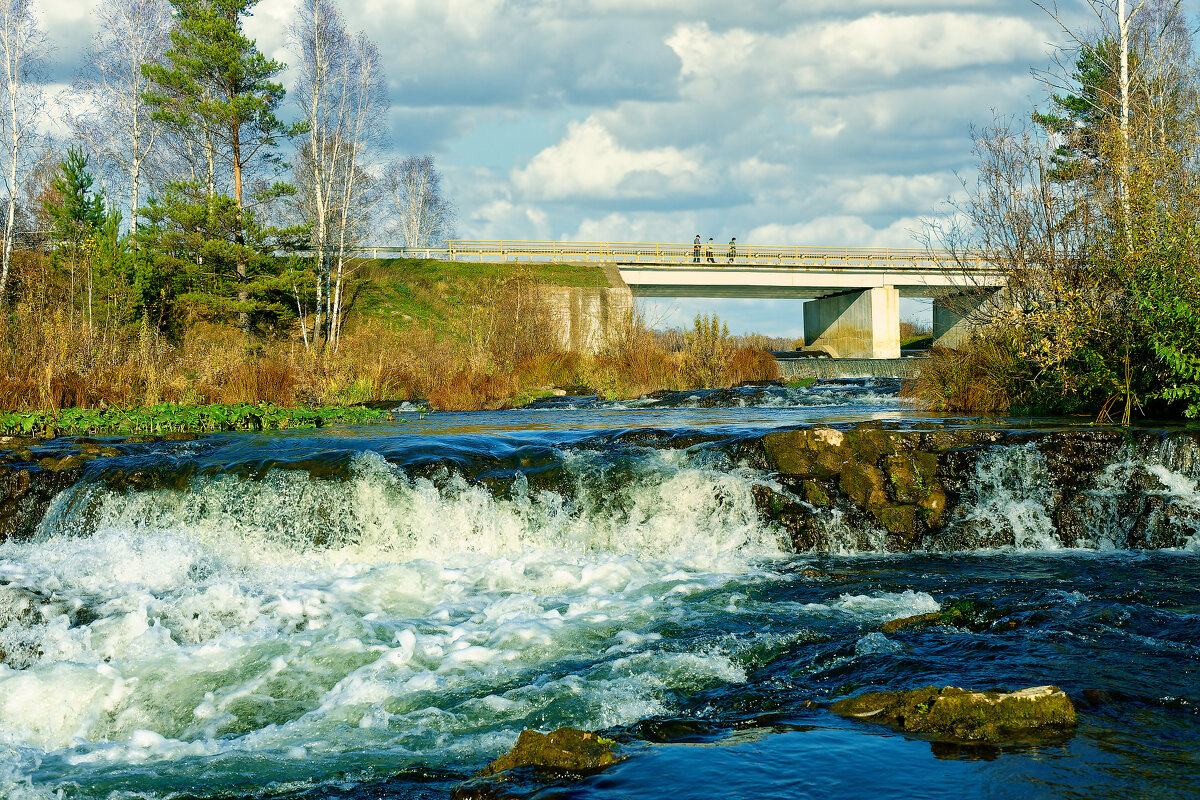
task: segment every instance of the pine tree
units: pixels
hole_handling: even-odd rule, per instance
[[[103,226],[105,219],[105,205],[103,192],[92,192],[94,179],[88,168],[88,158],[79,147],[71,146],[52,179],[50,198],[45,207],[53,225],[52,235],[56,243],[55,261],[67,260],[70,274],[70,296],[72,308],[75,303],[77,275],[81,267],[87,265],[86,287],[87,295],[86,322],[91,326],[94,291],[94,274],[88,249],[94,234]]]
[[[251,179],[263,173],[276,174],[283,166],[277,150],[282,140],[299,132],[299,127],[283,124],[275,114],[284,97],[284,87],[273,80],[286,65],[266,58],[243,32],[242,23],[259,0],[171,0],[177,23],[163,65],[150,64],[143,68],[152,85],[145,98],[156,109],[155,117],[179,133],[205,141],[210,169],[205,195],[194,200],[204,205],[205,224],[188,232],[221,242],[201,242],[192,254],[212,273],[230,268],[235,276],[236,302],[232,307],[241,330],[249,337],[253,312],[268,310],[252,296],[255,268],[262,261],[255,257],[270,249],[271,232],[256,222],[253,209],[291,190],[287,185],[259,182],[247,192]],[[195,214],[183,213],[176,202],[171,204],[179,213],[160,218],[161,222],[189,225]],[[197,192],[176,187],[176,201]],[[228,186],[228,194],[218,198],[217,185]]]

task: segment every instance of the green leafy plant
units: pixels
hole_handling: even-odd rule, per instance
[[[125,410],[119,409],[73,408],[54,411],[16,412],[0,413],[0,434],[51,438],[62,435],[116,435],[256,431],[276,429],[317,428],[332,424],[355,424],[394,419],[383,411],[361,407],[286,408],[270,404],[183,406],[164,404],[151,407]]]

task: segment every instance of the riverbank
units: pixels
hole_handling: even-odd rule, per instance
[[[47,297],[41,303],[21,302],[0,317],[0,409],[15,410],[152,407],[165,403],[188,406],[272,403],[284,407],[352,406],[363,403],[422,401],[444,410],[491,409],[520,405],[561,387],[614,399],[635,397],[657,390],[720,386],[778,377],[778,368],[758,342],[728,336],[714,317],[664,342],[635,317],[612,321],[604,343],[593,352],[568,352],[554,302],[563,290],[595,288],[606,280],[600,268],[563,265],[464,264],[435,261],[396,260],[354,263],[343,328],[335,341],[311,340],[312,320],[294,319],[285,327],[260,326],[249,339],[234,327],[201,318],[182,320],[165,329],[148,326],[145,318],[122,327],[91,329]]]

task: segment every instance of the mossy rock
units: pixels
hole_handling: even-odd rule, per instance
[[[765,436],[763,442],[769,464],[779,472],[796,476],[821,479],[835,477],[840,474],[847,464],[862,460],[847,443],[848,434],[826,425],[795,431],[772,433]]]
[[[882,506],[888,504],[884,473],[876,467],[865,464],[849,464],[842,470],[839,488],[847,497],[860,506],[869,508]]]
[[[951,687],[942,688],[930,687],[908,691],[869,693],[835,702],[830,710],[839,715],[892,726],[908,732],[948,738],[955,740],[1000,742],[1033,731],[1060,731],[1073,728],[1076,723],[1076,709],[1063,690],[1053,686],[1039,686],[1008,693],[993,691],[974,691]]]
[[[816,549],[825,539],[819,519],[810,508],[763,485],[756,485],[751,488],[751,493],[759,513],[765,519],[772,520],[779,524],[788,534],[795,552],[806,552]]]
[[[920,509],[915,505],[887,505],[872,509],[872,513],[881,526],[889,533],[906,539],[914,536],[916,532]]]
[[[122,455],[122,452],[116,448],[102,444],[89,442],[80,445],[80,453],[86,456],[97,457],[114,457]]]
[[[54,472],[59,472],[78,468],[83,466],[88,460],[87,456],[79,454],[73,454],[60,457],[47,457],[42,459],[38,462],[38,466],[47,471]]]
[[[834,505],[834,501],[826,490],[821,484],[814,480],[805,480],[802,485],[805,501],[814,506],[819,507],[830,507]]]
[[[928,498],[936,486],[936,479],[938,464],[937,458],[934,454],[920,451],[913,451],[903,454],[891,455],[884,460],[884,467],[895,499],[902,503],[917,503]]]
[[[533,767],[551,772],[590,773],[612,765],[621,760],[617,754],[615,742],[591,732],[568,728],[562,728],[546,734],[531,730],[522,731],[516,744],[509,753],[503,755],[479,772],[475,777],[487,777],[518,767]]]
[[[863,423],[844,433],[844,446],[852,452],[858,461],[873,465],[879,463],[882,457],[897,453],[903,446],[902,434],[885,431],[876,423]]]
[[[891,620],[883,624],[881,630],[886,633],[890,633],[906,629],[916,629],[938,625],[969,629],[978,632],[989,628],[1001,617],[989,602],[967,599],[955,601],[938,611]]]

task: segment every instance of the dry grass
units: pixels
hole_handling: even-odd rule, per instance
[[[987,336],[977,337],[958,349],[936,347],[931,349],[929,359],[923,363],[919,377],[905,385],[902,394],[916,401],[919,406],[935,411],[990,413],[1005,412],[1021,400],[1014,395],[1014,376],[1024,372],[1016,344],[1010,336],[995,332]]]
[[[492,286],[456,319],[399,326],[368,318],[347,326],[337,346],[322,353],[304,347],[297,334],[251,345],[234,328],[197,320],[179,323],[177,339],[170,341],[137,321],[90,329],[64,307],[55,307],[52,292],[32,294],[0,314],[0,407],[6,410],[81,407],[132,407],[170,401],[182,404],[268,402],[284,405],[344,405],[366,402],[427,400],[436,408],[450,410],[500,408],[560,386],[613,398],[634,397],[657,390],[728,386],[745,381],[778,378],[778,369],[771,355],[713,328],[702,336],[694,332],[683,334],[678,348],[670,348],[637,317],[615,329],[603,352],[593,355],[557,351],[558,323],[541,298],[541,286],[525,277]]]

